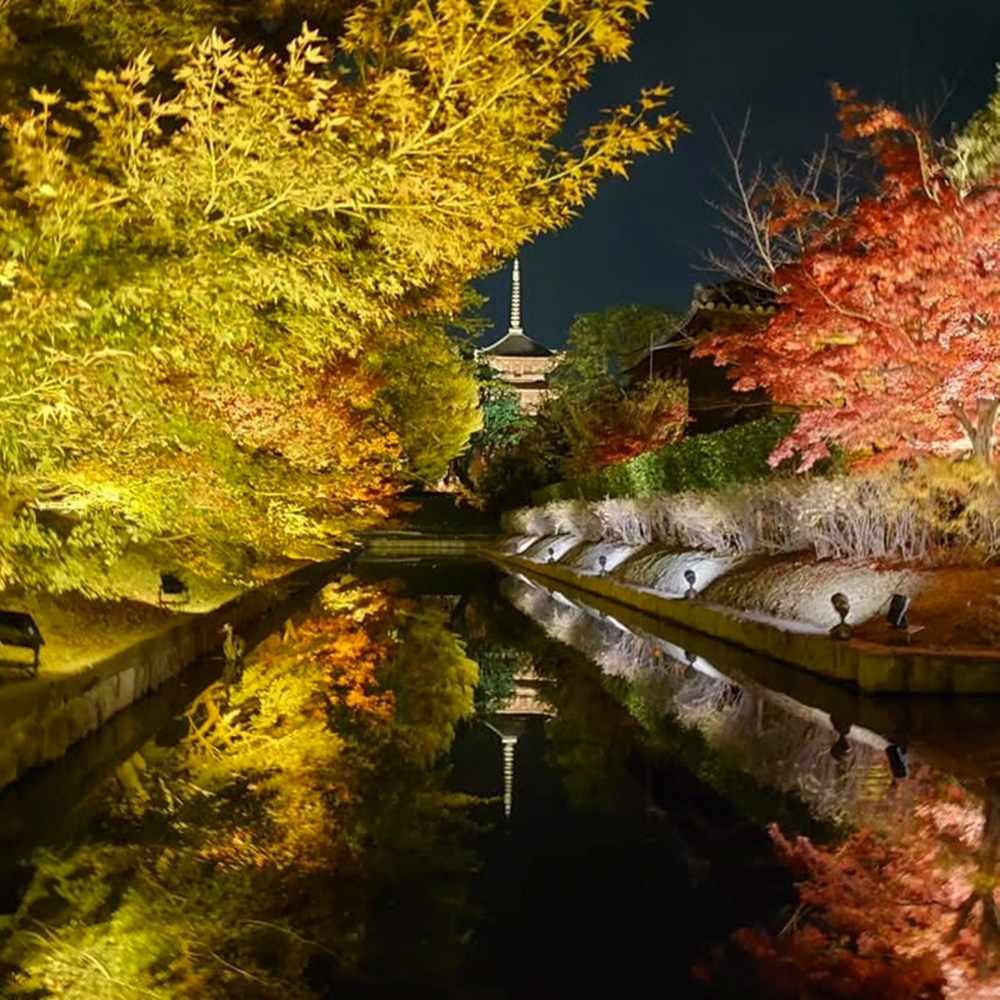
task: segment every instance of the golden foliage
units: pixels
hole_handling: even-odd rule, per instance
[[[485,6],[472,0],[360,2],[343,9],[317,1],[312,7],[337,34],[330,40],[306,23],[281,53],[212,30],[174,59],[198,18],[225,17],[209,0],[185,7],[186,27],[169,28],[166,13],[125,6],[102,40],[94,5],[49,2],[41,15],[79,30],[99,54],[117,52],[147,24],[156,37],[173,39],[158,57],[173,62],[170,85],[149,51],[118,68],[75,73],[76,100],[38,82],[27,106],[11,106],[0,118],[9,153],[0,177],[0,223],[8,253],[0,263],[0,474],[26,504],[104,518],[121,536],[180,539],[178,556],[232,569],[244,557],[299,552],[385,515],[405,474],[435,479],[478,426],[472,379],[437,326],[413,318],[446,319],[461,308],[465,283],[540,232],[565,224],[604,176],[625,173],[634,156],[671,146],[684,126],[659,110],[670,91],[652,87],[632,106],[613,110],[570,149],[557,142],[569,97],[584,87],[597,61],[624,58],[633,21],[646,13],[645,0],[500,0]]]

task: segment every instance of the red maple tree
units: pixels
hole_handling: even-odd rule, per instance
[[[636,394],[623,396],[613,390],[592,401],[584,412],[579,414],[576,428],[578,435],[573,443],[569,466],[570,475],[582,475],[606,465],[624,462],[646,452],[660,448],[681,438],[688,422],[687,388],[681,383],[664,379],[649,380]]]
[[[781,306],[768,325],[709,336],[694,352],[729,366],[736,390],[765,389],[777,403],[794,405],[801,412],[798,426],[770,455],[773,466],[799,452],[801,470],[809,469],[835,443],[857,458],[893,458],[917,452],[953,453],[963,450],[992,461],[1000,392],[1000,175],[966,192],[953,186],[926,133],[894,108],[858,103],[855,93],[833,87],[844,137],[863,141],[880,165],[879,188],[830,224],[814,229],[820,205],[781,202],[781,191],[773,191],[775,228],[795,227],[808,234],[801,258],[774,273]]]
[[[986,1000],[997,996],[1000,947],[997,894],[1000,877],[1000,780],[967,778],[968,786],[922,763],[914,768],[904,785],[896,783],[876,801],[857,802],[853,820],[872,823],[839,843],[818,846],[805,837],[786,838],[775,824],[768,828],[779,860],[794,876],[799,906],[773,925],[741,928],[694,967],[697,978],[712,987],[711,997],[767,996],[770,1000]]]

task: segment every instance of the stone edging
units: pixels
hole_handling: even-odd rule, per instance
[[[334,564],[311,564],[252,591],[240,595],[210,611],[184,616],[161,632],[73,673],[47,676],[43,670],[0,701],[0,722],[5,736],[0,743],[0,788],[10,784],[30,769],[61,758],[71,746],[104,724],[108,719],[147,695],[200,658],[220,651],[222,625],[228,622],[238,631],[313,583],[322,575],[331,573]]]
[[[894,647],[856,639],[838,641],[824,635],[789,632],[767,623],[745,617],[735,610],[699,600],[686,600],[632,587],[609,576],[577,572],[556,564],[541,563],[484,549],[482,554],[502,567],[572,586],[756,653],[782,661],[809,672],[871,694],[1000,694],[1000,652],[973,650],[956,652]]]

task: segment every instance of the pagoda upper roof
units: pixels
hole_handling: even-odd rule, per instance
[[[477,355],[488,355],[504,357],[552,357],[557,353],[528,337],[522,330],[511,329],[495,342],[479,350]]]

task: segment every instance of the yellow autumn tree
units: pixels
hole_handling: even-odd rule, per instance
[[[607,174],[624,174],[634,156],[671,146],[683,127],[676,116],[660,112],[668,90],[655,86],[591,127],[574,146],[559,141],[567,105],[600,60],[622,59],[647,0],[419,0],[385,0],[309,5],[325,28],[288,29],[281,4],[239,6],[244,13],[275,17],[288,44],[246,44],[235,17],[182,52],[177,46],[200,25],[206,29],[225,6],[207,2],[187,8],[188,26],[156,32],[166,14],[126,1],[102,28],[100,4],[49,1],[40,14],[73,31],[78,47],[51,59],[67,92],[36,79],[23,108],[7,93],[2,120],[8,151],[0,176],[0,344],[0,472],[8,521],[0,525],[0,563],[13,580],[32,551],[59,549],[76,532],[82,551],[108,563],[125,544],[171,539],[181,560],[211,548],[220,569],[249,551],[260,558],[339,538],[356,509],[359,527],[384,514],[386,502],[408,474],[427,475],[475,429],[466,407],[448,416],[458,429],[434,429],[417,441],[405,416],[415,410],[412,384],[435,365],[456,383],[454,348],[428,323],[412,346],[414,318],[445,319],[461,308],[464,284],[541,232],[566,224]],[[390,383],[352,392],[321,433],[309,437],[339,372],[360,361]],[[379,485],[364,504],[351,493],[357,466],[329,449],[335,440],[355,441],[374,469],[360,478]],[[85,72],[98,55],[119,56],[144,30],[172,41],[121,66]],[[36,539],[39,510],[68,519],[59,538]],[[1,13],[9,42],[21,4],[14,0]],[[421,373],[393,360],[403,346],[420,361]],[[389,401],[390,420],[376,412],[375,400]]]
[[[475,363],[471,360],[462,358],[456,345],[439,325],[422,322],[413,326],[409,333],[395,337],[377,356],[373,366],[384,386],[378,395],[385,406],[387,422],[398,436],[409,467],[422,480],[433,484],[445,475],[450,461],[465,450],[472,435],[482,427],[478,385],[475,379]]]

